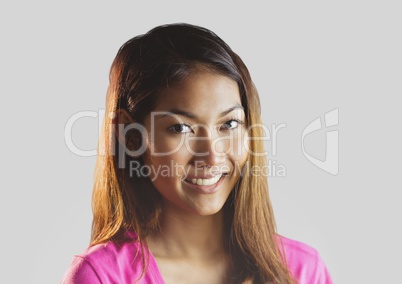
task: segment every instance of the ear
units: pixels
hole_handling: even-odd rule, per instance
[[[134,120],[126,109],[117,109],[113,121],[115,125],[115,129],[114,127],[116,137],[120,145],[123,149],[127,148],[128,152],[135,151],[140,147],[141,143],[141,134],[136,130],[130,128],[131,123],[132,124],[136,122]]]
[[[126,109],[122,109],[120,108],[118,109],[117,109],[114,116],[113,123],[118,124],[126,124],[133,123],[134,121],[129,113]]]

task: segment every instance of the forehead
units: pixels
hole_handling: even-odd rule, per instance
[[[227,76],[206,72],[198,72],[188,76],[184,81],[179,84],[170,87],[161,92],[157,99],[155,110],[168,110],[172,108],[178,108],[192,111],[193,113],[214,115],[214,113],[219,113],[235,105],[241,105],[240,94],[237,82]]]

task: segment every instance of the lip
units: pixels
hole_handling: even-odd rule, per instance
[[[214,184],[210,185],[200,185],[194,184],[185,180],[183,180],[184,183],[189,187],[190,187],[193,192],[195,192],[203,194],[211,194],[217,192],[220,188],[225,179],[226,179],[227,175],[223,174],[222,173],[221,179],[220,177],[219,181]],[[202,177],[198,177],[196,178],[200,178]]]
[[[201,175],[195,176],[187,176],[184,178],[190,180],[193,179],[209,179],[214,178],[218,176],[223,176],[228,174],[226,173],[219,173],[217,174],[210,174],[199,176]]]

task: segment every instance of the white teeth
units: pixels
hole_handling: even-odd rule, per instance
[[[210,185],[214,184],[218,182],[222,175],[220,175],[210,179],[199,179],[201,178],[195,179],[196,178],[191,179],[191,183],[199,185]]]

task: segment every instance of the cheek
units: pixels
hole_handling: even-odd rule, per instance
[[[231,158],[233,162],[235,165],[236,170],[240,171],[246,162],[248,158],[249,152],[249,146],[248,148],[249,141],[247,133],[244,130],[235,140],[235,147],[234,147],[232,152],[231,153]]]
[[[149,150],[153,153],[151,154],[162,155],[160,154],[167,155],[173,155],[177,153],[181,149],[184,144],[184,135],[174,134],[166,135],[168,134],[163,133],[163,131],[156,131],[153,136],[151,134],[149,137]]]
[[[151,168],[151,174],[150,176],[153,181],[162,180],[166,182],[170,182],[177,178],[181,179],[185,174],[186,170],[186,166],[189,161],[188,153],[182,149],[172,151],[174,152],[170,154],[166,155],[166,154],[161,155],[160,153],[169,153],[167,152],[159,151],[157,152],[147,151],[144,161],[147,166]],[[154,147],[158,150],[162,150],[163,146],[159,147]]]
[[[244,130],[243,130],[235,136],[233,142],[234,140],[233,147],[231,153],[233,156],[237,157],[238,161],[243,160],[247,157],[249,150],[249,138],[248,133]]]

